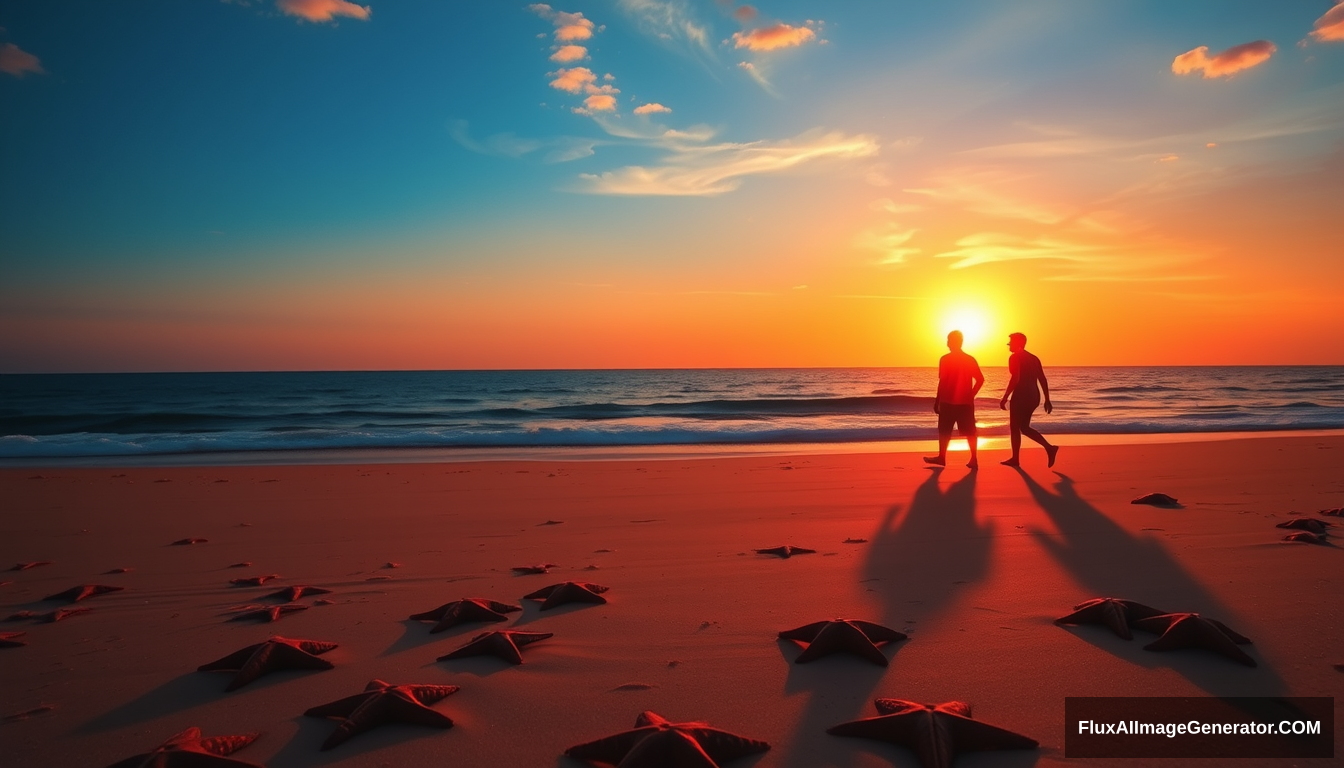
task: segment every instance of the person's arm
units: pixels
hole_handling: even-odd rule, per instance
[[[1040,385],[1044,396],[1044,409],[1046,414],[1052,413],[1052,404],[1050,398],[1048,382],[1043,369],[1042,365],[1039,374]]]
[[[1001,410],[1006,410],[1008,398],[1016,388],[1019,383],[1020,373],[1018,363],[1016,357],[1010,357],[1009,362],[1010,380],[1001,399],[1000,404]]]
[[[940,411],[940,402],[944,387],[945,376],[946,358],[940,358],[939,369],[939,380],[933,405],[933,412],[937,415]]]
[[[973,361],[974,369],[972,376],[974,384],[971,394],[971,400],[973,405],[976,396],[983,386],[985,382],[985,378],[977,362]]]

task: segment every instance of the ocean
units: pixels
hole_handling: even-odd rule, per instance
[[[928,440],[936,436],[931,407],[937,371],[926,368],[755,369],[54,374],[0,376],[0,461],[186,456],[209,453],[423,449],[744,445]],[[1038,410],[1034,424],[1048,435],[1106,435],[1344,429],[1344,366],[1266,366],[1254,367],[1049,367],[1054,414]],[[976,413],[984,436],[1007,434],[1007,414],[996,406],[1009,377],[1005,368],[989,368]]]

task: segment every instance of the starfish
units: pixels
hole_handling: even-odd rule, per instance
[[[490,631],[478,635],[465,645],[448,654],[438,657],[437,661],[442,661],[482,655],[494,655],[514,665],[523,664],[519,646],[525,646],[531,643],[552,637],[554,633],[543,633],[512,630]]]
[[[89,612],[90,608],[62,608],[42,613],[38,613],[31,611],[21,611],[6,617],[5,621],[14,621],[30,619],[45,623],[54,623],[71,616]]]
[[[306,710],[304,715],[318,717],[341,717],[346,718],[321,746],[323,752],[339,745],[354,735],[385,723],[400,722],[424,725],[441,728],[450,728],[453,724],[452,719],[428,707],[460,689],[456,685],[394,685],[375,679],[368,684],[364,692]]]
[[[232,759],[227,756],[249,745],[260,736],[255,733],[242,735],[202,738],[200,728],[191,727],[175,735],[151,751],[128,758],[113,764],[108,768],[262,768],[258,764]]]
[[[280,578],[280,574],[268,574],[251,577],[230,579],[230,584],[236,587],[247,587],[262,586],[267,581]]]
[[[520,611],[522,607],[481,598],[465,598],[439,606],[434,610],[410,615],[410,620],[428,620],[438,622],[430,629],[430,633],[438,633],[462,623],[486,621],[492,622],[507,621],[506,613]]]
[[[274,636],[264,642],[248,646],[213,662],[198,667],[198,671],[237,671],[225,691],[233,691],[271,672],[286,669],[312,669],[325,670],[335,667],[332,663],[317,656],[338,647],[336,643],[330,642],[295,639]]]
[[[924,768],[950,768],[957,754],[965,752],[1037,748],[1038,742],[1025,736],[972,719],[970,705],[956,701],[931,705],[896,699],[882,698],[875,701],[879,716],[843,723],[827,729],[833,735],[869,738],[904,746],[915,752]]]
[[[787,545],[783,545],[772,548],[755,549],[756,554],[776,555],[782,558],[786,559],[794,555],[801,554],[815,553],[817,550]]]
[[[0,648],[9,648],[26,646],[26,642],[18,639],[27,633],[23,632],[0,632]]]
[[[1326,523],[1312,518],[1298,517],[1276,525],[1276,528],[1305,530],[1317,534],[1325,534],[1328,527]]]
[[[1113,598],[1097,598],[1075,605],[1073,613],[1055,620],[1055,624],[1105,624],[1118,636],[1127,640],[1134,639],[1130,627],[1134,621],[1161,615],[1168,612],[1128,600]]]
[[[540,564],[512,567],[512,570],[521,574],[545,574],[549,573],[549,569],[553,567],[558,567],[558,565],[553,563],[540,563]]]
[[[608,601],[600,595],[609,590],[609,587],[587,582],[565,582],[548,586],[524,595],[522,599],[535,599],[543,601],[540,610],[544,611],[563,604],[575,602],[600,604],[604,604]]]
[[[309,606],[293,603],[284,604],[262,607],[245,611],[230,618],[229,621],[237,621],[254,620],[268,622],[276,622],[285,615],[296,612],[307,610]]]
[[[1283,541],[1296,542],[1303,542],[1317,544],[1327,544],[1324,534],[1317,534],[1306,531],[1297,531],[1283,537]]]
[[[1135,621],[1134,627],[1148,631],[1162,633],[1159,638],[1145,646],[1145,650],[1160,651],[1188,648],[1202,648],[1219,653],[1247,666],[1256,667],[1258,662],[1238,648],[1238,644],[1250,644],[1251,640],[1239,634],[1220,622],[1205,618],[1196,613],[1172,613]]]
[[[713,728],[702,722],[673,723],[651,711],[644,711],[636,719],[634,729],[572,747],[564,751],[566,756],[617,765],[627,768],[649,768],[672,765],[694,768],[718,768],[719,763],[767,751],[771,746],[766,742],[747,738],[725,731]]]
[[[208,543],[208,540],[204,538],[199,538],[193,537],[191,538],[185,538],[171,542],[171,545],[176,546],[187,546],[202,543]]]
[[[42,598],[47,601],[60,600],[70,603],[78,602],[90,597],[123,590],[125,587],[101,585],[80,585],[61,592]]]
[[[296,585],[287,587],[270,594],[264,596],[265,599],[277,599],[286,602],[293,602],[306,595],[327,594],[332,592],[328,589],[306,585]]]
[[[1344,517],[1344,507],[1340,507],[1338,508],[1332,508],[1319,510],[1318,514],[1326,516]]]
[[[1172,507],[1179,506],[1179,502],[1175,498],[1163,493],[1150,493],[1132,500],[1130,504],[1143,504],[1164,507]]]
[[[844,652],[859,656],[881,666],[888,666],[888,660],[876,644],[880,642],[892,642],[906,639],[908,635],[870,622],[837,618],[829,621],[822,621],[778,633],[778,638],[797,640],[809,643],[808,647],[795,659],[795,663],[803,664],[833,653]]]
[[[22,571],[37,567],[53,564],[53,561],[47,561],[38,561],[20,562],[8,569],[10,571]]]

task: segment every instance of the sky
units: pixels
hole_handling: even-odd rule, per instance
[[[1321,0],[1283,2],[864,2],[693,0],[578,0],[548,4],[487,0],[141,0],[132,4],[0,0],[0,373],[132,371],[890,366],[933,365],[955,327],[984,365],[1004,365],[1007,333],[1020,330],[1047,365],[1344,364],[1344,6]]]

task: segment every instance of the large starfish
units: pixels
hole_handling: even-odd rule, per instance
[[[250,577],[230,579],[230,584],[236,587],[245,587],[262,586],[267,581],[280,578],[280,574],[267,574]]]
[[[1338,508],[1331,508],[1319,510],[1318,514],[1325,516],[1344,517],[1344,507],[1340,507]]]
[[[1143,504],[1162,507],[1174,507],[1179,506],[1178,500],[1164,493],[1154,492],[1131,500],[1130,504]]]
[[[338,647],[336,643],[332,642],[292,639],[275,636],[264,642],[248,646],[213,662],[198,667],[198,671],[237,671],[225,691],[233,691],[271,672],[286,669],[310,669],[325,670],[335,667],[332,663],[317,656]]]
[[[777,547],[757,549],[753,550],[758,554],[776,555],[782,558],[786,559],[794,555],[802,554],[815,553],[815,549],[806,548],[789,545],[782,545]]]
[[[539,609],[545,611],[560,605],[573,602],[603,604],[608,601],[600,595],[609,590],[609,587],[586,582],[575,582],[567,581],[561,583],[548,586],[524,595],[522,599],[535,599],[543,601]]]
[[[27,633],[24,632],[0,632],[0,648],[4,648],[21,647],[26,645],[25,641],[18,639]]]
[[[438,661],[442,661],[482,655],[494,655],[514,665],[523,663],[519,647],[552,637],[553,633],[519,631],[514,629],[513,630],[489,631],[478,635],[465,645],[445,655],[438,657]]]
[[[200,728],[191,727],[175,735],[151,751],[130,757],[113,764],[108,768],[263,768],[255,763],[232,759],[227,756],[249,745],[259,737],[257,733],[241,735],[202,738]]]
[[[71,603],[82,601],[87,598],[112,592],[121,591],[125,589],[124,587],[103,585],[80,585],[64,591],[47,596],[42,600],[59,600]]]
[[[1171,613],[1133,622],[1136,628],[1162,634],[1159,638],[1145,646],[1145,650],[1162,651],[1189,648],[1202,648],[1219,653],[1247,666],[1256,667],[1258,662],[1236,646],[1240,644],[1251,644],[1251,640],[1234,631],[1221,622],[1205,618],[1196,613]]]
[[[438,633],[462,623],[487,621],[493,622],[507,621],[506,613],[520,611],[522,607],[481,598],[465,598],[444,604],[433,610],[411,615],[410,620],[428,620],[438,622],[430,629],[430,633]]]
[[[428,707],[460,689],[456,685],[394,685],[375,679],[368,684],[364,692],[306,710],[304,715],[319,717],[341,717],[346,718],[321,746],[324,751],[339,745],[354,735],[382,724],[397,722],[417,724],[441,728],[451,728],[453,723],[452,719]]]
[[[915,752],[924,768],[950,768],[957,754],[965,752],[1037,748],[1038,742],[1028,737],[972,719],[970,705],[955,701],[931,705],[896,699],[883,698],[875,701],[879,716],[843,723],[827,729],[830,734],[874,739],[903,746]]]
[[[1323,534],[1327,533],[1328,525],[1324,522],[1316,519],[1303,517],[1297,517],[1276,525],[1276,528],[1305,530],[1317,534]]]
[[[331,590],[314,586],[304,585],[297,585],[287,587],[264,596],[265,599],[277,599],[286,602],[293,602],[301,598],[306,595],[329,594]]]
[[[1315,544],[1328,544],[1324,534],[1317,534],[1306,531],[1296,531],[1283,537],[1282,541],[1293,542],[1303,542]]]
[[[20,562],[7,570],[11,571],[21,571],[33,568],[52,564],[54,562],[44,560],[42,561],[36,561]]]
[[[44,623],[52,623],[60,621],[71,616],[87,613],[92,609],[82,608],[62,608],[42,613],[24,610],[7,616],[5,621],[14,621],[31,619]]]
[[[292,603],[261,607],[244,611],[231,617],[228,621],[249,621],[274,622],[280,620],[284,615],[309,609],[307,605]]]
[[[572,747],[564,751],[566,756],[606,763],[624,768],[660,768],[665,765],[689,768],[718,768],[719,763],[766,751],[771,747],[767,742],[747,738],[713,728],[702,722],[673,723],[651,711],[644,711],[636,719],[634,729]]]
[[[810,645],[795,659],[795,663],[803,664],[833,653],[844,652],[856,655],[881,666],[888,666],[888,659],[876,645],[880,642],[892,642],[906,639],[908,635],[871,622],[838,618],[833,620],[817,622],[790,630],[779,632],[779,638],[806,642]]]
[[[1076,605],[1073,613],[1055,620],[1055,624],[1103,624],[1108,627],[1118,636],[1127,640],[1134,639],[1130,628],[1134,621],[1164,614],[1168,612],[1128,600],[1115,598],[1095,598]]]
[[[549,569],[553,567],[559,567],[555,563],[540,563],[538,564],[512,567],[512,570],[521,574],[545,574],[549,573]]]

